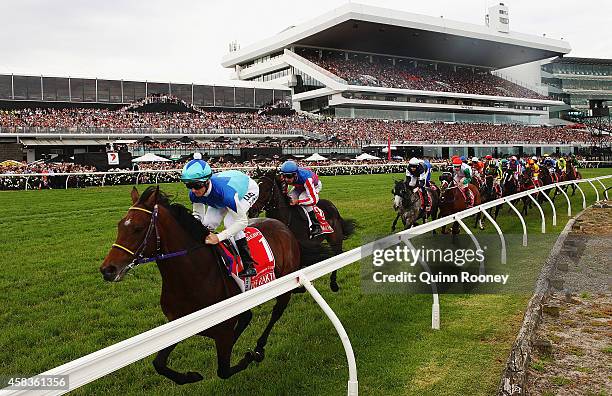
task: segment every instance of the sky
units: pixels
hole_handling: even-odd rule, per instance
[[[228,44],[235,40],[243,47],[276,34],[291,25],[297,25],[347,3],[348,0],[265,1],[261,0],[190,1],[184,0],[110,0],[98,1],[76,0],[1,0],[0,5],[0,73],[158,81],[169,81],[181,83],[221,83],[229,79],[230,71],[220,65],[221,58],[228,52]],[[569,56],[612,58],[612,44],[609,33],[612,22],[612,0],[504,0],[509,9],[510,30],[569,41],[573,49]],[[486,8],[498,2],[489,0],[359,0],[360,3],[483,25]]]

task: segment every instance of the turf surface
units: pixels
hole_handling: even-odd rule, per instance
[[[0,192],[0,236],[2,251],[0,258],[0,376],[25,376],[42,372],[165,323],[165,319],[159,308],[160,276],[154,264],[140,267],[122,283],[104,283],[98,269],[116,235],[116,225],[130,204],[129,186],[84,189]],[[326,278],[314,282],[347,329],[356,355],[360,392],[367,395],[405,394],[410,395],[487,395],[495,392],[503,365],[520,323],[530,293],[458,295],[441,295],[441,331],[431,331],[431,297],[426,295],[363,294],[361,289],[359,263],[340,270],[338,278],[342,290],[336,294],[329,291]],[[272,333],[264,361],[227,380],[217,379],[215,350],[212,340],[194,337],[180,344],[171,356],[170,365],[180,371],[199,371],[206,378],[198,383],[181,387],[156,374],[148,357],[77,390],[75,394],[176,394],[345,395],[348,375],[345,355],[340,341],[331,324],[308,295],[296,295]],[[346,249],[357,247],[377,236],[388,235],[393,216],[390,191],[393,179],[402,175],[324,176],[322,197],[332,199],[345,217],[357,219],[357,233],[346,242]],[[509,256],[515,263],[525,265],[535,277],[557,234],[567,221],[564,197],[559,197],[557,228],[550,225],[551,209],[545,204],[548,238],[537,238],[540,228],[539,214],[533,209],[528,219],[530,245],[526,249],[515,243],[509,247]],[[255,318],[234,348],[234,362],[253,346],[268,320],[272,302],[254,309]],[[521,226],[517,219],[503,210],[499,222],[505,233],[521,234]],[[163,190],[176,196],[179,202],[188,203],[184,186],[162,185]],[[610,170],[583,170],[584,177],[608,174]],[[588,203],[594,202],[593,188],[583,183]],[[574,215],[582,203],[578,191],[572,199]]]

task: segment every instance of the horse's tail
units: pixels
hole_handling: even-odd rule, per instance
[[[341,217],[340,218],[341,225],[342,227],[343,235],[343,239],[346,239],[352,235],[355,231],[356,225],[356,221],[353,219],[345,219]]]
[[[298,241],[300,246],[300,252],[301,266],[306,267],[324,260],[334,256],[331,248],[327,244],[323,244],[309,240],[304,241]]]

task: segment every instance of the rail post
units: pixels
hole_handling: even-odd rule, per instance
[[[587,179],[586,181],[589,183],[594,190],[596,194],[596,202],[598,202],[600,201],[600,197],[599,192],[595,186],[591,181],[592,180]]]
[[[481,208],[481,211],[485,216],[493,225],[497,232],[500,238],[501,246],[501,263],[506,265],[507,261],[507,255],[505,239],[502,231],[498,224],[494,219],[486,210]]]
[[[440,316],[439,295],[437,289],[437,282],[431,282],[433,302],[432,303],[432,329],[436,330],[440,330]],[[402,240],[406,246],[412,250],[416,250],[415,249],[409,238],[406,236],[402,236]],[[427,263],[424,262],[419,255],[419,262],[424,269],[431,275],[431,271]]]
[[[577,182],[573,181],[572,180],[573,185],[578,189],[582,196],[583,205],[582,203],[583,210],[584,209],[586,209],[586,199],[585,195],[583,191]]]
[[[567,203],[568,207],[567,212],[568,217],[571,217],[571,202],[569,197],[562,187],[558,190],[565,196]]]
[[[542,226],[541,227],[541,232],[544,233],[546,232],[545,225],[545,218],[544,213],[542,208],[535,198],[531,195],[533,194],[529,194],[527,195],[538,208],[541,215]]]
[[[300,284],[305,287],[308,292],[312,295],[313,299],[317,302],[334,326],[339,335],[346,353],[348,363],[349,377],[347,392],[348,396],[358,396],[358,384],[356,363],[353,350],[347,333],[338,317],[310,281],[306,274],[302,270],[298,274]]]
[[[508,198],[503,198],[504,200],[517,215],[522,225],[523,231],[523,246],[526,247],[528,243],[527,242],[528,237],[527,236],[527,230],[525,221],[521,213],[520,212],[512,203]]]
[[[465,223],[459,217],[455,215],[454,217],[453,215],[454,220],[458,222],[466,233],[472,240],[477,249],[478,250],[482,250],[479,243],[477,239],[473,233]],[[484,275],[485,274],[484,261],[480,263],[479,274]]]
[[[552,200],[548,195],[549,190],[544,190],[540,187],[535,188],[540,192],[540,194],[544,196],[549,203],[550,203],[552,211],[552,226],[556,226],[557,223],[556,218],[557,220],[556,213],[556,209]]]

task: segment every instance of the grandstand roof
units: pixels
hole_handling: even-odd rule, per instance
[[[593,64],[601,65],[612,65],[612,59],[592,58],[570,57],[562,57],[554,59],[550,63],[578,64],[595,65]]]
[[[222,59],[222,66],[228,67],[247,62],[294,45],[300,45],[384,54],[495,68],[502,68],[570,53],[571,48],[568,42],[544,37],[513,32],[502,33],[483,25],[472,24],[377,7],[353,3],[349,3],[298,26],[291,27],[272,37],[230,53]]]

